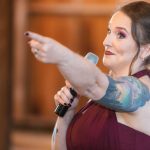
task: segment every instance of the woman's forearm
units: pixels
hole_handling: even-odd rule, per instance
[[[83,95],[93,99],[97,99],[102,97],[105,93],[106,88],[107,90],[108,84],[108,80],[105,74],[94,64],[85,59],[81,56],[75,53],[71,52],[63,59],[65,60],[60,64],[58,64],[58,67],[64,78],[68,80],[75,89],[80,95]]]
[[[49,63],[57,65],[57,66],[59,70],[66,80],[68,80],[75,89],[79,94],[90,98],[93,99],[98,99],[104,96],[106,90],[108,86],[108,80],[105,74],[92,63],[85,59],[81,56],[75,53],[63,45],[53,39],[45,37],[35,33],[29,32],[25,34],[31,39],[29,43],[30,44],[31,50],[35,56],[38,60],[45,63]]]
[[[73,111],[75,110],[71,110],[67,112],[64,117],[58,117],[56,122],[52,136],[51,145],[51,149],[54,150],[67,150],[66,139],[66,137],[67,129],[73,117],[75,112]]]

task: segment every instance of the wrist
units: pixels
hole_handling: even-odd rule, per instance
[[[71,110],[67,111],[65,115],[62,117],[58,117],[58,121],[59,120],[65,123],[65,124],[69,124],[75,114],[75,110]]]

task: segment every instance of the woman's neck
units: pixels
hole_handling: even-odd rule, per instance
[[[114,79],[122,76],[126,76],[134,74],[142,70],[146,69],[145,66],[143,66],[141,62],[137,61],[132,65],[131,69],[129,66],[123,68],[117,69],[119,68],[115,69],[110,69],[109,75],[113,78],[114,78]]]
[[[127,76],[128,74],[129,73],[121,72],[117,71],[119,72],[115,72],[111,70],[110,69],[109,74],[113,79],[115,79],[122,76]]]
[[[131,74],[134,74],[142,70],[146,69],[146,66],[143,65],[143,62],[139,56],[137,59],[133,64],[131,68]]]
[[[110,70],[109,73],[110,76],[115,79],[123,76],[129,76],[129,69],[127,70],[120,70],[118,71]],[[141,67],[139,68],[131,68],[131,75],[136,73],[140,71],[145,69],[145,67]]]

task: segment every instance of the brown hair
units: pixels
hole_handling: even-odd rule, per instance
[[[135,61],[139,53],[140,47],[142,45],[150,44],[150,3],[143,1],[135,1],[137,2],[132,2],[121,7],[119,10],[126,14],[131,20],[132,22],[131,30],[133,38],[137,44],[139,49],[137,53],[137,54],[133,60],[133,62]],[[150,65],[150,56],[149,56],[144,60],[143,65],[147,66]],[[133,64],[132,62],[131,66]]]

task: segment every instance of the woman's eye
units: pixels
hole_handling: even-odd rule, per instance
[[[111,31],[108,27],[107,32],[108,35],[109,33],[110,35]]]
[[[119,39],[123,39],[127,36],[125,34],[121,32],[117,32],[117,38]]]

